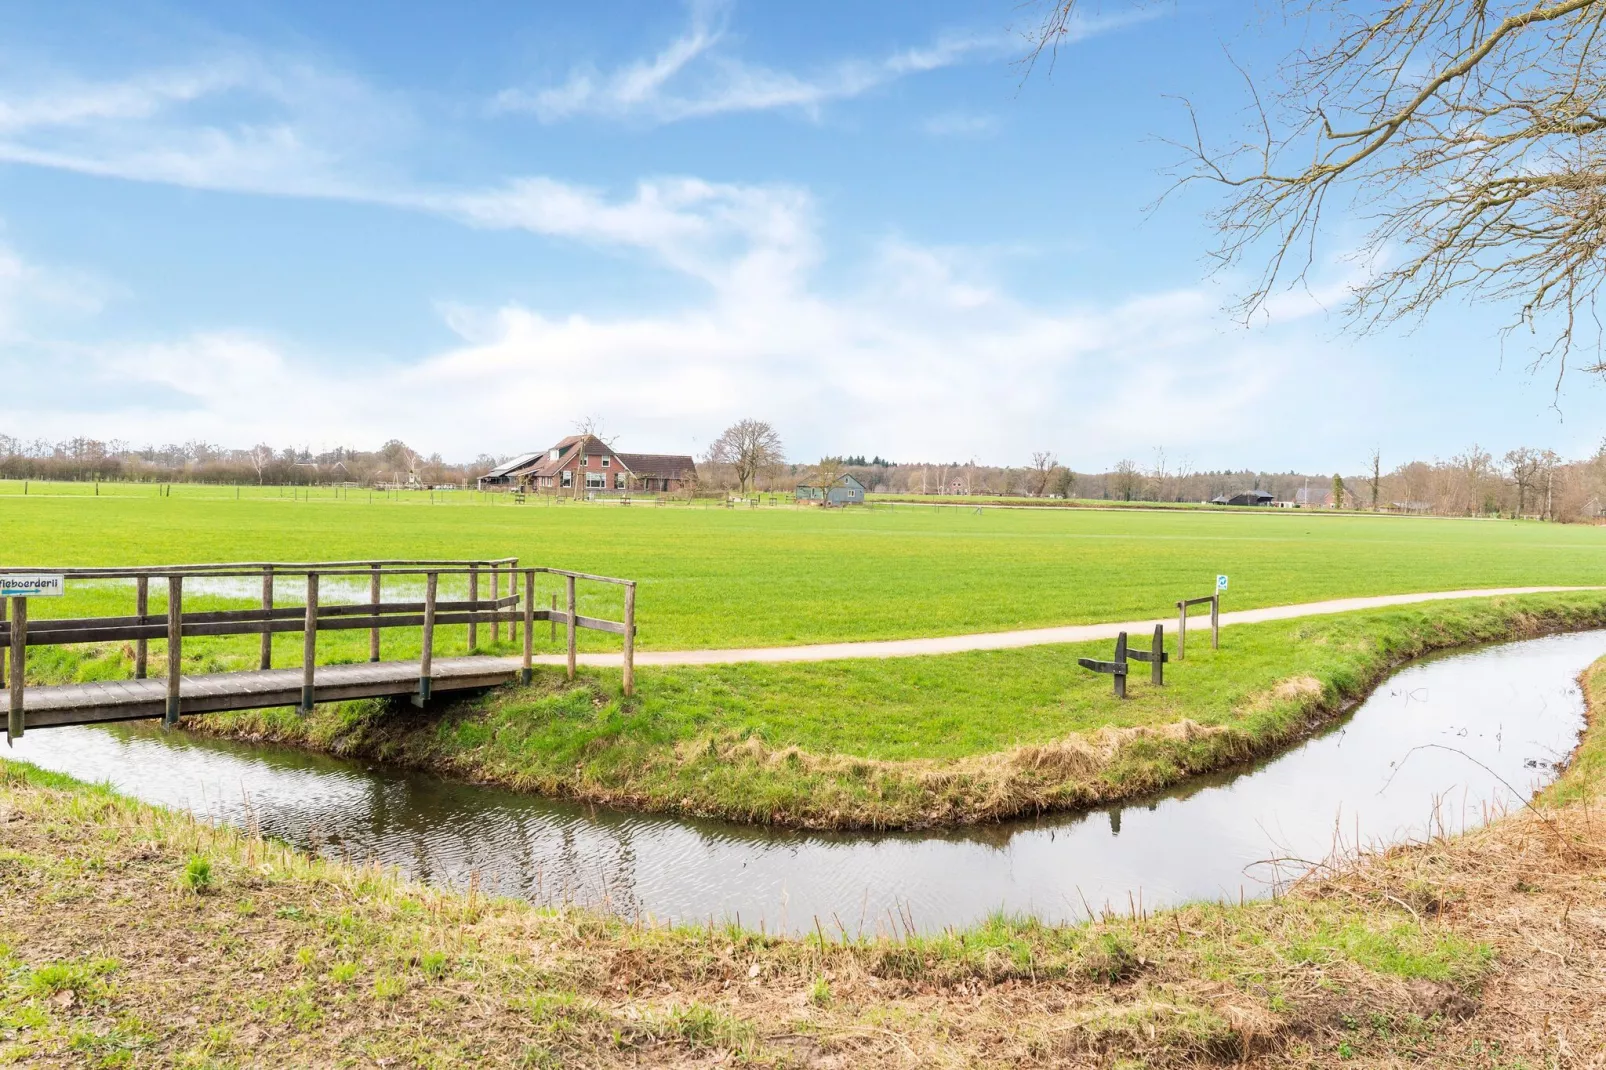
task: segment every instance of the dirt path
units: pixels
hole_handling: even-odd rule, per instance
[[[675,651],[638,651],[635,659],[637,666],[692,666],[749,663],[809,662],[859,658],[890,658],[1007,649],[1115,638],[1121,630],[1137,636],[1151,632],[1157,622],[1174,628],[1176,617],[1143,620],[899,640],[861,641],[796,646]],[[1601,587],[1515,587],[1359,597],[1221,613],[1221,625],[1264,622],[1453,599],[1605,589]],[[584,665],[619,666],[621,654],[581,654],[577,660]],[[543,655],[534,659],[543,664],[562,664],[563,655]],[[1193,618],[1201,632],[1208,627],[1207,619]]]

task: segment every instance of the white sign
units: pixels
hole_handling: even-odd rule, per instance
[[[63,575],[0,575],[0,597],[62,597],[65,592],[65,580]]]
[[[1228,590],[1228,576],[1224,574],[1219,574],[1216,578],[1216,588],[1217,592],[1224,592]]]

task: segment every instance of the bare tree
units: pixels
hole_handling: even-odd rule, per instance
[[[1530,500],[1538,505],[1540,487],[1547,490],[1545,506],[1540,514],[1549,517],[1548,493],[1550,486],[1550,475],[1559,458],[1550,450],[1540,450],[1528,447],[1521,447],[1507,452],[1503,459],[1510,479],[1517,491],[1516,516],[1524,515]]]
[[[1031,489],[1033,497],[1041,497],[1046,493],[1058,465],[1057,457],[1052,451],[1033,452],[1031,460]]]
[[[1130,501],[1137,496],[1141,488],[1141,475],[1138,465],[1130,459],[1123,459],[1117,462],[1113,472],[1114,491],[1123,501]]]
[[[815,469],[813,477],[822,490],[822,506],[828,508],[831,504],[830,495],[832,489],[844,474],[846,468],[841,457],[822,457]]]
[[[1379,447],[1374,447],[1370,454],[1371,470],[1370,477],[1368,481],[1370,490],[1371,504],[1371,510],[1377,513],[1379,506],[1379,496],[1382,477],[1381,472],[1381,459]]]
[[[265,444],[258,444],[250,449],[246,456],[248,461],[258,477],[259,485],[263,483],[265,470],[273,461],[275,456],[273,448]]]
[[[605,437],[603,433],[604,421],[601,416],[593,414],[578,418],[573,425],[575,435],[591,437],[611,448],[617,436]]]
[[[1322,257],[1324,211],[1361,208],[1373,223],[1357,254],[1370,273],[1352,289],[1350,309],[1362,329],[1425,314],[1451,296],[1495,298],[1515,306],[1510,327],[1529,327],[1541,337],[1533,366],[1555,359],[1560,384],[1582,315],[1591,322],[1606,263],[1606,0],[1403,0],[1363,5],[1334,0],[1286,0],[1290,16],[1304,24],[1299,48],[1286,59],[1265,93],[1251,82],[1253,128],[1234,143],[1208,147],[1194,111],[1179,182],[1202,180],[1226,187],[1229,201],[1215,216],[1220,240],[1213,253],[1222,266],[1252,260],[1257,272],[1238,309],[1248,317],[1262,311],[1275,290],[1302,283]],[[1044,0],[1050,10],[1039,29],[1035,59],[1075,30],[1074,16],[1087,0]],[[1597,329],[1591,372],[1606,373]]]
[[[1168,471],[1166,454],[1163,447],[1155,447],[1155,461],[1149,472],[1152,500],[1161,501],[1165,499],[1167,490]]]
[[[745,497],[751,484],[758,475],[785,462],[781,438],[769,423],[752,419],[743,419],[727,428],[709,447],[707,457],[710,463],[717,465],[729,465],[737,477],[740,493]]]

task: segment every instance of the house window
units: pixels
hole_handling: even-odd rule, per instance
[[[586,489],[606,489],[606,478],[605,474],[598,472],[586,472]]]
[[[620,472],[616,474],[616,481],[615,483],[616,489],[626,489],[626,473]]]
[[[561,487],[566,488],[572,487],[573,483],[573,472],[566,470],[560,473],[560,483]]]
[[[560,449],[554,448],[549,451],[549,460],[556,461],[560,455]]]
[[[589,466],[589,456],[582,456],[581,461],[581,466],[585,467]]]
[[[610,467],[610,458],[607,456],[603,456],[601,460],[601,467],[605,469]]]

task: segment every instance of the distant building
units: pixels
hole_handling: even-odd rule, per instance
[[[1302,487],[1294,493],[1294,508],[1327,508],[1331,502],[1331,491],[1326,489],[1312,489],[1308,487]]]
[[[1266,506],[1273,502],[1274,496],[1268,492],[1254,490],[1237,493],[1231,496],[1222,495],[1212,499],[1211,504],[1229,506]]]
[[[518,456],[481,477],[478,484],[481,490],[524,490],[578,497],[599,493],[674,493],[692,484],[696,477],[695,463],[690,456],[620,453],[590,434],[567,437],[545,451]]]
[[[829,504],[862,504],[864,500],[865,487],[852,473],[845,473],[829,488]],[[796,487],[795,496],[797,500],[806,500],[821,501],[826,499],[825,489],[822,485],[801,484]]]

